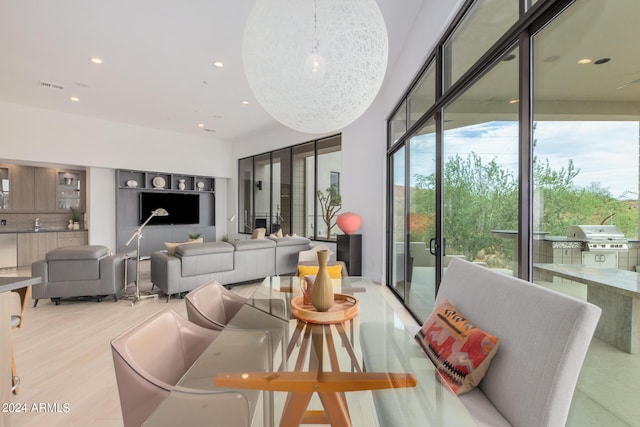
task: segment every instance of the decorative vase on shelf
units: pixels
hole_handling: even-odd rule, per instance
[[[180,190],[184,190],[185,188],[185,179],[179,179],[178,182],[178,189]]]
[[[75,230],[79,230],[80,228],[79,222],[73,222],[72,229]]]
[[[336,222],[338,226],[345,234],[350,235],[355,233],[359,229],[362,224],[362,219],[358,214],[351,212],[346,212],[337,216]]]
[[[311,302],[315,309],[320,312],[325,312],[329,310],[333,304],[334,301],[333,288],[332,282],[327,269],[327,265],[330,253],[328,250],[319,250],[317,253],[319,267],[313,286]]]
[[[69,219],[67,228],[70,230],[72,230],[74,225],[72,219]]]

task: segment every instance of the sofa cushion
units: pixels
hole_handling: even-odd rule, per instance
[[[231,252],[234,250],[233,246],[225,242],[205,242],[207,243],[192,244],[180,245],[175,248],[175,256],[182,258],[193,256],[211,254]]]
[[[46,254],[47,261],[56,260],[85,260],[89,259],[98,260],[109,255],[109,251],[107,247],[99,245],[85,245],[83,246],[70,246],[53,249]]]
[[[225,242],[205,242],[207,243],[181,245],[176,248],[175,256],[181,259],[181,275],[184,277],[196,276],[233,270],[234,266],[233,259],[233,246]]]
[[[203,238],[201,237],[199,238],[181,242],[164,242],[164,244],[167,249],[167,253],[170,255],[174,255],[176,247],[186,244],[203,243]]]
[[[445,298],[434,309],[431,315],[427,318],[417,336],[419,342],[439,372],[442,378],[450,387],[454,393],[459,394],[467,392],[476,387],[485,375],[490,363],[498,348],[499,340],[494,336],[476,327]]]
[[[108,256],[109,252],[108,247],[97,245],[87,245],[83,246],[73,246],[58,248],[52,250],[46,254],[49,282],[91,281],[100,279],[100,260]]]
[[[312,242],[308,239],[303,237],[294,237],[290,236],[278,237],[271,237],[270,235],[269,239],[275,242],[277,247],[290,246],[299,246],[297,245],[307,246]]]
[[[272,240],[268,239],[251,239],[249,240],[240,240],[231,242],[236,251],[244,251],[260,249],[268,249],[273,248],[277,245]]]

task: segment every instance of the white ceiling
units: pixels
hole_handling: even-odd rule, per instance
[[[69,113],[201,136],[205,135],[229,141],[239,141],[243,137],[278,125],[256,102],[249,88],[243,71],[241,47],[245,21],[254,0],[189,0],[180,2],[175,0],[0,0],[0,101],[21,104]],[[393,64],[420,8],[426,0],[377,0],[385,19],[389,33],[389,63]],[[63,90],[42,88],[41,81],[63,86]],[[88,59],[97,55],[104,60],[102,65],[92,64]],[[211,63],[216,60],[224,61],[224,68],[214,68]],[[198,123],[216,132],[205,133]],[[69,101],[72,96],[79,97],[79,102]],[[241,100],[248,100],[250,105],[242,105]]]

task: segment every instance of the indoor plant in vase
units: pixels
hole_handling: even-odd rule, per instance
[[[76,207],[73,207],[69,210],[71,210],[71,221],[73,222],[73,226],[72,229],[76,230],[80,229],[80,222],[82,215],[80,209]]]

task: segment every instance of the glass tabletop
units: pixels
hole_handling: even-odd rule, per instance
[[[335,293],[358,299],[358,313],[350,320],[311,323],[297,319],[291,312],[291,300],[302,294],[301,281],[296,277],[267,277],[220,334],[198,359],[146,422],[144,426],[170,426],[172,421],[171,415],[184,411],[185,398],[194,399],[186,390],[207,392],[238,391],[248,398],[251,426],[276,425],[297,425],[302,417],[303,424],[321,424],[365,426],[475,426],[474,422],[458,398],[439,381],[434,369],[413,337],[409,334],[380,291],[380,287],[365,278],[353,277],[332,280]],[[266,359],[255,356],[263,353],[270,353]],[[198,417],[194,410],[189,416]]]

